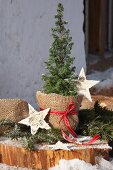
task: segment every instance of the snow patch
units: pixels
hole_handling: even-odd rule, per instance
[[[66,146],[68,150],[74,150],[85,149],[90,148],[105,149],[111,149],[111,148],[106,141],[102,141],[99,140],[95,141],[92,145],[88,145],[84,146],[86,145],[77,146],[73,144],[69,143],[65,143],[64,145],[62,142],[62,147],[66,148]],[[2,144],[18,147],[23,147],[21,138],[20,138],[17,140],[11,140],[10,138],[4,137],[0,137],[0,144]],[[47,150],[53,148],[51,147],[55,147],[56,143],[55,145],[49,145],[35,144],[35,149],[43,150]]]
[[[99,62],[99,57],[96,55],[92,54],[88,54],[88,61],[87,62],[91,64],[92,65],[93,65]]]
[[[69,160],[65,160],[63,159],[59,161],[59,164],[54,167],[53,167],[48,170],[64,170],[62,169],[67,170],[113,170],[113,159],[110,161],[108,161],[104,159],[101,157],[97,157],[96,160],[97,164],[96,165],[92,165],[89,163],[85,163],[87,162],[77,159]],[[33,169],[18,167],[13,166],[9,166],[5,164],[0,163],[0,170],[33,170]]]
[[[107,161],[101,157],[96,157],[96,165],[92,165],[89,163],[85,163],[87,162],[78,159],[68,160],[69,161],[65,160],[60,160],[58,165],[55,166],[55,167],[48,169],[51,170],[64,170],[62,169],[67,170],[113,170],[113,160],[109,161]],[[85,149],[86,147],[88,148],[92,148],[96,147],[94,148],[107,149],[105,148],[112,149],[107,145],[109,144],[103,143],[99,144],[100,145],[95,144],[97,145],[93,145],[77,147],[71,144],[67,144],[72,148],[69,149]],[[16,140],[11,141],[9,138],[4,137],[0,137],[0,143],[1,143],[13,146],[20,147],[22,146],[20,140],[16,141]],[[32,169],[17,167],[13,166],[9,166],[5,164],[1,164],[0,162],[0,170],[32,170]],[[41,144],[40,149],[45,149]],[[100,143],[100,141],[97,141],[98,144],[98,142]],[[37,145],[38,147],[40,146],[38,145]]]
[[[112,87],[113,87],[113,67],[112,67],[107,70],[103,72],[97,71],[93,71],[93,73],[88,75],[87,76],[88,79],[95,80],[101,80],[99,81],[101,82],[96,85],[95,86],[96,90],[99,91],[103,89],[108,89]]]
[[[13,166],[9,166],[5,164],[1,164],[0,162],[0,170],[34,170],[32,169],[25,168]]]
[[[56,165],[55,167],[48,169],[51,170],[63,170],[61,169],[70,170],[113,170],[113,160],[111,161],[107,161],[104,159],[100,157],[97,157],[97,160],[98,164],[94,165],[89,164],[91,163],[85,163],[87,162],[77,159],[69,160],[65,160],[63,159],[59,161],[59,165]]]

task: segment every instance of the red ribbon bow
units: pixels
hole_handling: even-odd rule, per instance
[[[69,115],[73,115],[78,114],[78,108],[77,110],[74,102],[70,102],[66,111],[64,112],[59,113],[63,115],[62,116],[59,123],[60,123],[62,119],[63,119],[67,128],[74,137],[77,137],[77,135],[71,127],[69,123],[69,121],[67,117]]]
[[[73,129],[71,127],[69,121],[67,117],[69,115],[73,115],[78,114],[78,109],[76,107],[74,102],[70,102],[66,111],[50,111],[50,114],[58,114],[62,115],[61,120],[60,118],[59,125],[61,121],[64,120],[66,126],[69,131],[72,135],[72,136],[76,138],[77,136],[77,135]],[[99,136],[98,134],[93,137],[92,139],[87,142],[83,143],[79,143],[70,138],[62,129],[61,132],[62,130],[62,134],[65,140],[68,140],[66,141],[71,142],[77,145],[87,145],[91,144],[95,141],[100,138],[100,134]],[[42,110],[44,109],[39,109]]]
[[[79,114],[78,113],[78,109],[76,107],[74,102],[70,102],[66,111],[50,111],[50,114],[57,114],[62,115],[61,120],[60,118],[59,125],[61,121],[64,120],[64,122],[67,128],[74,137],[77,137],[77,135],[71,127],[69,123],[69,121],[67,117],[69,115]],[[40,110],[43,110],[41,107]]]

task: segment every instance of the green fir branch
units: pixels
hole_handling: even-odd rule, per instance
[[[113,139],[113,111],[111,111],[101,107],[97,101],[93,109],[89,109],[81,110],[79,112],[79,124],[76,130],[76,131],[78,135],[86,135],[93,136],[96,134],[100,134],[103,140],[112,141]],[[31,150],[35,149],[35,144],[40,144],[44,143],[49,144],[53,144],[59,141],[65,142],[59,129],[55,129],[53,128],[49,130],[41,129],[34,135],[32,135],[30,131],[30,127],[28,127],[24,125],[13,122],[9,120],[1,120],[0,123],[0,129],[5,128],[8,126],[4,135],[12,139],[17,139],[15,140],[21,139],[23,146],[28,149]]]
[[[30,150],[33,150],[34,148],[34,146],[37,142],[37,144],[40,143],[52,144],[58,142],[60,139],[60,141],[64,141],[63,136],[62,138],[61,131],[59,129],[55,129],[53,128],[49,130],[42,129],[38,129],[40,130],[34,135],[33,136],[30,132],[30,128],[28,126],[27,128],[24,126],[19,124],[15,124],[15,125],[12,130],[6,131],[5,136],[9,137],[9,139],[10,137],[12,141],[14,139],[16,140],[21,139],[22,143],[24,147]]]
[[[93,109],[88,109],[80,110],[79,113],[79,118],[80,122],[77,128],[78,133],[80,133],[82,135],[87,135],[94,136],[96,134],[100,134],[102,139],[105,140],[109,141],[113,140],[113,111],[109,110],[108,109],[104,107],[104,108],[100,106],[98,100],[97,103],[96,101]]]

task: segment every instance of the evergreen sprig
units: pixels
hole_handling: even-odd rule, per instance
[[[53,144],[59,141],[60,139],[60,141],[64,141],[64,140],[61,134],[60,130],[52,128],[53,129],[48,130],[40,129],[39,132],[34,135],[30,135],[29,133],[29,135],[25,135],[21,138],[23,146],[27,149],[32,150],[36,149],[35,148],[35,144],[43,144],[41,143],[45,144],[43,143],[48,144]]]
[[[8,119],[4,119],[0,121],[0,136],[1,136],[5,133],[3,132],[10,130],[8,129],[12,129],[15,125],[16,124],[12,121]]]
[[[70,30],[65,28],[65,27],[68,23],[63,18],[63,13],[64,9],[62,4],[60,2],[58,5],[57,11],[57,15],[55,15],[55,20],[56,18],[55,24],[55,28],[52,28],[52,32],[53,40],[52,46],[49,51],[50,54],[49,59],[49,60],[45,62],[46,66],[46,68],[48,71],[45,75],[41,76],[44,81],[44,85],[43,89],[45,93],[55,93],[60,94],[66,96],[70,95],[75,96],[77,95],[77,90],[75,81],[72,81],[77,79],[77,77],[75,73],[75,68],[76,67],[72,66],[74,59],[75,58],[71,56],[72,45],[73,47],[72,37],[68,34],[70,34]]]
[[[30,150],[32,150],[36,147],[33,146],[37,143],[41,143],[52,144],[58,142],[60,139],[60,141],[64,141],[63,136],[62,138],[61,131],[59,129],[55,129],[53,128],[49,130],[41,129],[34,135],[33,136],[30,132],[30,129],[27,127],[19,124],[15,124],[15,126],[10,130],[9,128],[9,131],[6,131],[5,136],[9,137],[10,138],[12,139],[10,140],[17,139],[15,140],[21,139],[22,143],[24,147]]]
[[[78,128],[77,126],[77,130],[80,134],[84,135],[88,135],[93,136],[96,134],[100,134],[102,139],[105,140],[109,141],[113,140],[113,111],[106,109],[108,108],[102,107],[100,106],[98,100],[97,103],[96,101],[93,109],[86,109],[79,111],[79,116],[80,122]]]
[[[76,131],[78,135],[86,135],[93,136],[96,134],[100,134],[104,140],[111,141],[113,140],[113,111],[111,111],[107,109],[100,106],[98,102],[96,102],[93,109],[89,109],[81,110],[79,112],[79,124]],[[21,139],[22,143],[26,149],[32,150],[35,149],[35,144],[37,143],[41,144],[39,143],[53,144],[59,141],[65,142],[59,129],[55,129],[53,128],[49,130],[41,129],[34,135],[31,135],[30,131],[30,127],[16,123],[13,122],[9,120],[1,120],[0,123],[0,129],[1,129],[8,126],[9,130],[7,128],[5,135],[10,138],[13,139],[17,139],[15,140]]]
[[[0,121],[0,127],[8,126],[12,127],[16,124],[14,122],[8,119],[4,119]]]
[[[14,127],[10,132],[10,130],[5,133],[7,137],[10,137],[12,141],[14,139],[18,140],[18,138],[22,137],[22,135],[20,127],[19,127],[16,123]]]
[[[110,121],[113,121],[113,111],[106,108],[107,107],[102,107],[100,106],[98,101],[96,101],[94,105],[94,108],[90,109],[84,109],[79,111],[79,117],[80,121],[82,124],[91,122],[92,121],[96,118],[98,117],[99,120],[104,122],[107,123]]]
[[[111,141],[113,140],[113,121],[110,121],[106,123],[102,122],[96,118],[96,119],[87,124],[85,124],[86,128],[87,129],[83,130],[83,135],[95,136],[93,135],[97,134],[100,134],[102,139],[104,140]]]

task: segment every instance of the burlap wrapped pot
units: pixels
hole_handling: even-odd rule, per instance
[[[17,123],[18,122],[23,119],[27,117],[28,117],[29,113],[28,103],[26,101],[19,99],[0,99],[0,121],[4,120],[8,120],[7,119]],[[8,129],[8,125],[7,127],[4,127],[0,129],[0,134],[4,132],[4,131]]]
[[[38,106],[42,109],[50,108],[52,112],[53,111],[66,111],[70,102],[74,102],[77,108],[78,110],[79,108],[80,102],[79,98],[75,98],[74,96],[64,96],[57,94],[53,93],[49,94],[46,94],[40,91],[37,91],[36,94],[36,99]],[[67,131],[67,128],[65,124],[63,118],[62,120],[61,119],[62,115],[58,114],[51,114],[51,111],[48,117],[48,121],[52,127],[62,129],[65,131]],[[67,117],[69,121],[70,125],[73,130],[75,130],[78,124],[78,114],[73,114],[75,115],[67,115]],[[60,121],[60,120],[62,121],[60,122]],[[59,121],[60,123],[59,125]]]

